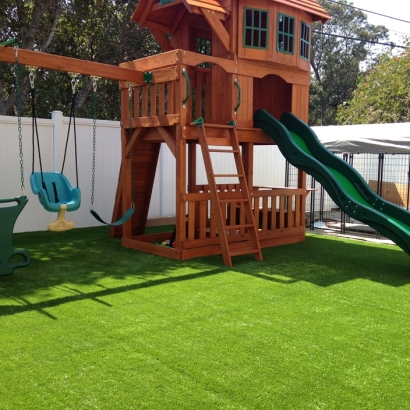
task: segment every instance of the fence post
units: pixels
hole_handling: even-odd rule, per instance
[[[407,194],[406,209],[409,210],[410,191],[410,155],[408,155],[408,162],[409,164],[407,174]]]

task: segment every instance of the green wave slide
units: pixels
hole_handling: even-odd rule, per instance
[[[351,166],[328,150],[320,141],[312,129],[292,113],[284,113],[279,121],[265,110],[257,110],[254,114],[254,128],[260,128],[275,141],[284,156],[291,164],[313,176],[324,188],[336,204],[348,215],[370,226],[394,242],[410,255],[410,213],[402,208],[383,199],[371,189],[360,174]]]

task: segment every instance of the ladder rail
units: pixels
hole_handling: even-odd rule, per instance
[[[212,212],[216,219],[216,227],[218,234],[223,258],[225,265],[232,266],[232,256],[250,254],[254,254],[256,260],[263,261],[254,215],[252,208],[252,202],[246,179],[246,174],[242,159],[241,153],[235,126],[221,126],[201,123],[202,132],[198,134],[201,148],[211,196],[212,206]],[[215,174],[210,152],[226,153],[234,156],[236,170],[236,174]],[[237,178],[239,182],[240,192],[240,197],[230,198],[220,198],[217,187],[216,178],[222,177]],[[224,138],[223,145],[232,149],[220,149],[210,148],[209,145],[215,145],[215,138],[207,138],[206,133],[206,127],[228,129],[229,133],[229,138]],[[243,241],[235,242],[228,239],[227,235],[235,234],[236,230],[241,233],[248,232],[250,240],[245,242]],[[239,223],[236,221],[236,217],[231,212],[230,221],[226,220],[226,206],[231,205],[231,211],[236,208],[236,204],[240,204],[241,215]]]

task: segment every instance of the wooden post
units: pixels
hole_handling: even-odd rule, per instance
[[[175,90],[175,97],[176,105],[174,108],[175,113],[180,115],[180,124],[176,126],[176,150],[175,154],[176,158],[176,236],[175,240],[176,244],[176,249],[182,249],[182,243],[186,237],[186,215],[185,202],[182,202],[183,195],[187,193],[187,178],[186,174],[187,146],[185,134],[187,122],[187,104],[183,105],[182,103],[187,97],[190,92],[189,88],[189,83],[184,74],[183,69],[186,73],[186,66],[182,65],[179,65],[179,80],[176,81]],[[180,50],[179,61],[182,61],[182,53]]]

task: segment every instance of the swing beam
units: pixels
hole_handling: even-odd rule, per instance
[[[18,48],[18,58],[19,64],[64,72],[73,72],[84,75],[91,75],[113,80],[132,82],[136,84],[144,84],[144,72],[132,69],[126,68],[95,62],[55,55],[22,49]],[[16,59],[15,49],[0,46],[0,61],[11,63],[15,63]]]

